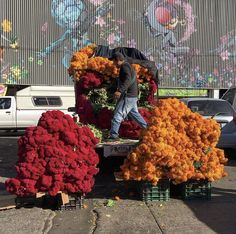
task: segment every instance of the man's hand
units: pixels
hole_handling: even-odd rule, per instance
[[[121,95],[121,92],[117,91],[114,93],[114,98],[117,99],[119,99]]]

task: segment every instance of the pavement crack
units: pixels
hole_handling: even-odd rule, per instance
[[[49,232],[53,226],[53,220],[56,215],[56,213],[54,212],[50,212],[47,219],[46,219],[42,232],[42,234],[46,234],[49,233]]]
[[[165,230],[163,230],[163,229],[155,216],[153,212],[148,203],[145,202],[145,204],[149,210],[155,221],[157,225],[159,230],[162,234],[166,234]]]
[[[97,228],[97,222],[99,218],[99,215],[96,209],[93,209],[92,211],[94,215],[93,226],[91,232],[91,234],[94,234]]]

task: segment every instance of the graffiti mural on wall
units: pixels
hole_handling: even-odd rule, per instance
[[[66,70],[73,52],[91,43],[107,45],[112,48],[120,46],[139,48],[150,60],[154,60],[160,71],[161,87],[187,87],[191,88],[224,87],[235,85],[236,81],[236,32],[232,23],[227,29],[219,28],[219,12],[202,13],[201,8],[210,9],[207,4],[220,4],[217,0],[207,0],[200,4],[197,0],[80,0],[46,0],[44,4],[36,0],[31,0],[32,6],[37,5],[32,16],[35,20],[34,29],[30,28],[21,32],[22,24],[27,24],[29,20],[27,15],[28,11],[21,7],[24,12],[20,12],[22,23],[18,24],[17,17],[10,17],[13,10],[5,8],[4,12],[9,11],[8,17],[0,17],[1,48],[0,52],[1,74],[1,83],[27,83],[42,84],[49,82],[48,84],[57,84],[57,80],[53,78],[43,82],[43,77],[60,77],[60,84],[69,84]],[[1,4],[10,6],[19,9],[19,4],[24,4],[23,0],[3,0]],[[217,31],[221,33],[220,37],[211,29],[218,25]],[[216,38],[209,43],[205,43],[211,36]],[[228,15],[229,19],[235,14],[233,10]],[[226,0],[229,2],[235,5],[235,0]],[[228,11],[235,8],[231,6]]]
[[[195,31],[194,24],[194,18],[191,5],[184,0],[153,0],[145,5],[143,5],[143,9],[139,12],[142,16],[142,21],[147,30],[151,32],[152,36],[152,40],[154,43],[156,37],[161,38],[160,43],[153,48],[141,48],[141,51],[146,54],[149,58],[157,61],[157,67],[164,69],[168,76],[174,71],[178,69],[177,79],[181,80],[187,72],[194,53],[193,49],[183,45]],[[127,39],[127,35],[122,31],[123,26],[128,22],[123,18],[115,19],[112,15],[111,11],[116,8],[115,2],[100,0],[89,0],[96,7],[95,12],[89,12],[87,2],[80,0],[52,0],[51,9],[52,16],[57,24],[65,30],[62,36],[40,52],[40,57],[46,57],[54,50],[59,47],[68,39],[71,43],[71,48],[65,47],[64,55],[62,62],[65,67],[68,67],[71,56],[73,52],[95,41],[88,36],[89,29],[93,26],[99,26],[98,32],[100,37],[99,41],[103,44],[107,44],[111,47],[124,46],[132,47],[140,49],[137,45],[136,40],[134,36]],[[177,40],[175,34],[175,29],[179,25],[184,28],[183,36]],[[184,15],[182,21],[179,17],[179,11],[183,11]],[[136,33],[129,32],[131,35]]]
[[[56,23],[65,30],[64,34],[62,36],[40,52],[40,56],[44,57],[51,53],[54,49],[59,47],[67,40],[69,40],[71,44],[71,49],[65,48],[65,54],[63,60],[63,65],[68,68],[69,66],[69,62],[73,52],[91,43],[90,39],[88,37],[88,31],[91,26],[101,17],[107,14],[110,8],[109,2],[100,6],[98,6],[94,14],[91,15],[91,12],[89,12],[85,1],[79,0],[52,0],[51,9],[52,16]],[[96,1],[97,5],[100,1]]]
[[[4,56],[5,50],[3,46],[1,46],[0,51],[0,64],[4,64],[1,66],[1,70],[0,72],[2,80],[5,83],[15,83],[28,75],[28,71],[24,68],[23,64],[19,62],[19,63],[14,64],[8,63],[4,63]],[[12,23],[8,19],[4,19],[1,23],[0,34],[1,36],[1,40],[3,40],[7,43],[9,47],[17,53],[17,50],[19,46],[17,37],[13,35],[8,36],[8,34],[12,33]]]
[[[152,51],[152,54],[157,53],[159,54],[159,61],[166,71],[170,74],[172,68],[177,67],[179,73],[179,77],[183,77],[184,73],[186,70],[189,62],[190,62],[193,55],[193,51],[189,47],[182,45],[184,41],[188,40],[192,34],[195,30],[194,25],[194,17],[192,13],[192,8],[190,4],[184,1],[176,0],[153,0],[149,5],[145,13],[144,12],[145,21],[150,31],[154,37],[160,37],[161,41],[157,48],[154,49],[157,51]],[[183,34],[179,40],[176,39],[175,31],[178,25],[179,23],[184,29]],[[179,16],[179,11],[184,10],[184,18],[181,20]],[[152,49],[150,48],[147,50],[151,51]]]
[[[222,69],[218,69],[217,67],[217,63],[216,66],[214,70],[214,72],[217,76],[219,81],[222,82],[224,81],[229,87],[233,85],[235,85],[236,81],[236,31],[232,30],[225,35],[222,35],[220,38],[219,46],[211,52],[217,54],[224,66]]]

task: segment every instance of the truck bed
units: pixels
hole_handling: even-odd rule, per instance
[[[131,151],[136,147],[139,142],[139,140],[125,139],[120,139],[119,141],[109,142],[104,141],[104,142],[97,144],[96,148],[101,150],[103,155],[103,157],[116,157],[118,156],[127,157],[130,151]]]

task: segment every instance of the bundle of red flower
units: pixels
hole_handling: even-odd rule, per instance
[[[54,196],[60,191],[65,191],[73,193],[78,192],[82,194],[90,192],[94,184],[93,176],[99,172],[96,166],[100,160],[94,149],[94,148],[98,141],[88,127],[78,127],[70,116],[58,111],[49,111],[44,113],[40,119],[37,127],[32,127],[27,129],[25,135],[18,140],[18,155],[19,159],[16,168],[18,177],[7,180],[5,184],[8,192],[21,196],[25,196],[37,193],[38,192],[48,192],[49,195]]]
[[[96,124],[96,120],[94,110],[91,102],[87,97],[86,95],[81,94],[77,94],[76,103],[76,112],[79,116],[79,119],[81,123],[86,124]]]
[[[121,137],[123,137],[133,139],[138,139],[141,134],[141,128],[135,121],[131,120],[124,120],[126,121],[122,122],[119,133]],[[140,113],[148,124],[149,120],[149,119],[151,115],[151,111],[147,110],[149,109],[139,108],[139,111]]]
[[[80,117],[80,122],[84,124],[92,124],[101,129],[107,130],[111,128],[111,121],[113,116],[113,112],[112,110],[107,108],[107,107],[102,108],[99,112],[95,114],[93,110],[92,104],[88,98],[84,95],[78,95],[77,97],[76,110]],[[131,139],[135,139],[139,138],[141,129],[137,123],[133,120],[126,120],[122,122],[119,133],[121,137],[129,138]],[[147,122],[149,121],[149,117],[151,116],[151,111],[147,109],[143,108],[139,108],[140,113]]]
[[[78,82],[77,90],[82,91],[90,90],[98,87],[102,84],[103,80],[103,79],[102,75],[96,72],[87,72],[81,77],[80,82]]]

